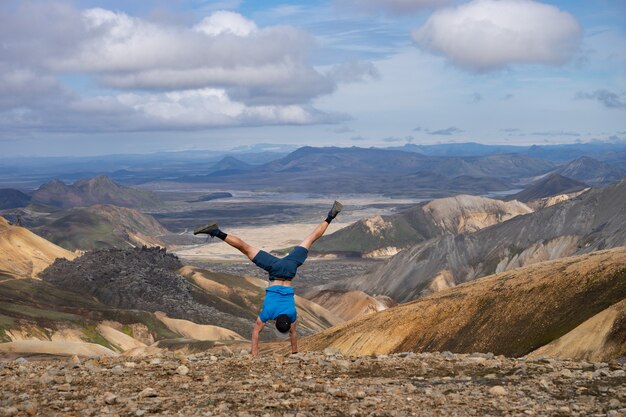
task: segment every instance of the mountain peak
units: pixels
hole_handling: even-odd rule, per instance
[[[83,206],[88,206],[96,204],[111,204],[126,207],[149,207],[160,204],[158,197],[151,192],[126,187],[115,182],[105,175],[92,178],[82,179],[69,186],[58,180],[54,180],[41,186],[33,195],[32,201],[64,208]]]

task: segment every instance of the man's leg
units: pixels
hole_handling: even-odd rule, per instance
[[[213,223],[198,227],[194,231],[194,235],[201,234],[206,234],[212,237],[216,237],[224,241],[233,247],[239,250],[251,260],[259,253],[259,249],[253,247],[248,244],[239,238],[233,235],[229,235],[220,230],[217,224]]]
[[[316,227],[313,232],[302,241],[299,246],[304,247],[306,250],[310,249],[314,242],[323,236],[331,222],[337,215],[342,210],[343,206],[339,202],[335,201],[325,220]]]
[[[251,342],[251,352],[252,356],[256,357],[258,355],[259,335],[261,331],[265,325],[265,322],[264,324],[258,316],[255,325],[254,329],[253,327]]]
[[[323,236],[329,225],[329,222],[324,221],[315,227],[313,232],[306,237],[299,245],[300,246],[306,249],[310,249],[314,242]]]
[[[233,247],[237,249],[245,255],[252,261],[258,253],[259,249],[253,247],[245,242],[241,239],[236,236],[230,234],[225,237],[224,241]]]

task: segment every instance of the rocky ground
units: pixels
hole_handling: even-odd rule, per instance
[[[141,416],[145,415],[212,416],[403,416],[408,415],[431,416],[624,416],[626,412],[626,365],[622,363],[591,363],[541,359],[536,360],[510,359],[489,354],[456,355],[448,353],[404,354],[347,358],[334,351],[327,350],[323,353],[302,353],[291,356],[267,353],[254,360],[244,351],[233,356],[229,353],[218,356],[208,353],[187,356],[168,352],[155,357],[99,359],[30,362],[24,359],[0,363],[0,416],[29,415],[56,416]]]

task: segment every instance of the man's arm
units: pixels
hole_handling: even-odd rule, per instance
[[[254,327],[252,333],[251,348],[251,352],[252,356],[256,357],[258,355],[259,335],[261,331],[265,325],[265,322],[264,324],[258,316]]]
[[[290,336],[291,348],[292,354],[296,353],[298,352],[297,343],[297,336],[296,327],[297,323],[295,322],[291,324],[290,331]]]

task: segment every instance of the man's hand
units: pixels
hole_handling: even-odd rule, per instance
[[[264,324],[258,316],[256,321],[255,326],[252,331],[251,346],[251,355],[254,357],[258,356],[259,335],[261,331],[265,325],[265,322]]]

